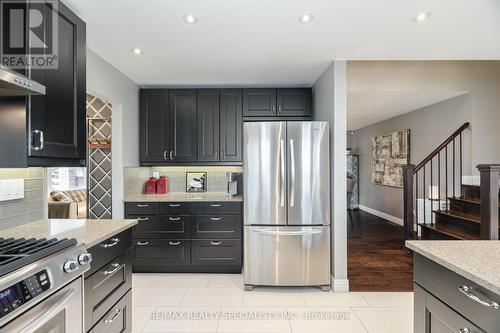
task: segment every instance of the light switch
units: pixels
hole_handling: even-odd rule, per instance
[[[24,179],[0,179],[0,201],[6,201],[11,200],[20,199],[24,198]]]

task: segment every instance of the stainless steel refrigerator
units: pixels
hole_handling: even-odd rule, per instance
[[[329,149],[329,127],[327,122],[312,122],[290,121],[288,122],[256,122],[244,124],[244,272],[245,289],[250,290],[256,285],[279,286],[321,286],[324,290],[330,287],[330,182]]]

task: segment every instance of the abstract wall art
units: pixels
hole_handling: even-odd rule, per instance
[[[397,187],[403,187],[403,174],[402,165],[410,163],[410,129],[405,129],[378,136],[372,137],[372,183],[376,185],[381,185]]]

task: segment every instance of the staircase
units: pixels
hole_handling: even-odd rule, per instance
[[[419,223],[421,230],[421,239],[434,240],[438,239],[445,240],[476,240],[481,239],[481,218],[480,214],[481,202],[481,190],[480,186],[472,185],[461,185],[461,197],[448,197],[449,206],[449,210],[434,210],[434,223]],[[498,211],[500,217],[500,205]],[[500,201],[500,190],[498,196]]]
[[[404,230],[405,240],[414,239],[443,240],[499,240],[500,195],[499,184],[500,164],[483,164],[477,166],[480,174],[480,186],[463,184],[463,134],[469,127],[469,123],[465,123],[416,166],[411,164],[403,165],[404,195]]]

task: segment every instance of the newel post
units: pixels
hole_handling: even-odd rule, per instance
[[[492,165],[483,164],[476,166],[480,172],[480,188],[481,204],[480,208],[481,224],[481,239],[486,240],[499,240],[498,226],[499,227],[498,221],[499,217],[498,215],[499,207],[499,182],[500,164],[490,164]]]
[[[403,186],[404,198],[403,196],[404,212],[403,218],[404,220],[404,236],[405,240],[414,239],[414,222],[415,224],[414,217],[414,173],[416,166],[412,164],[402,165],[403,169]]]

